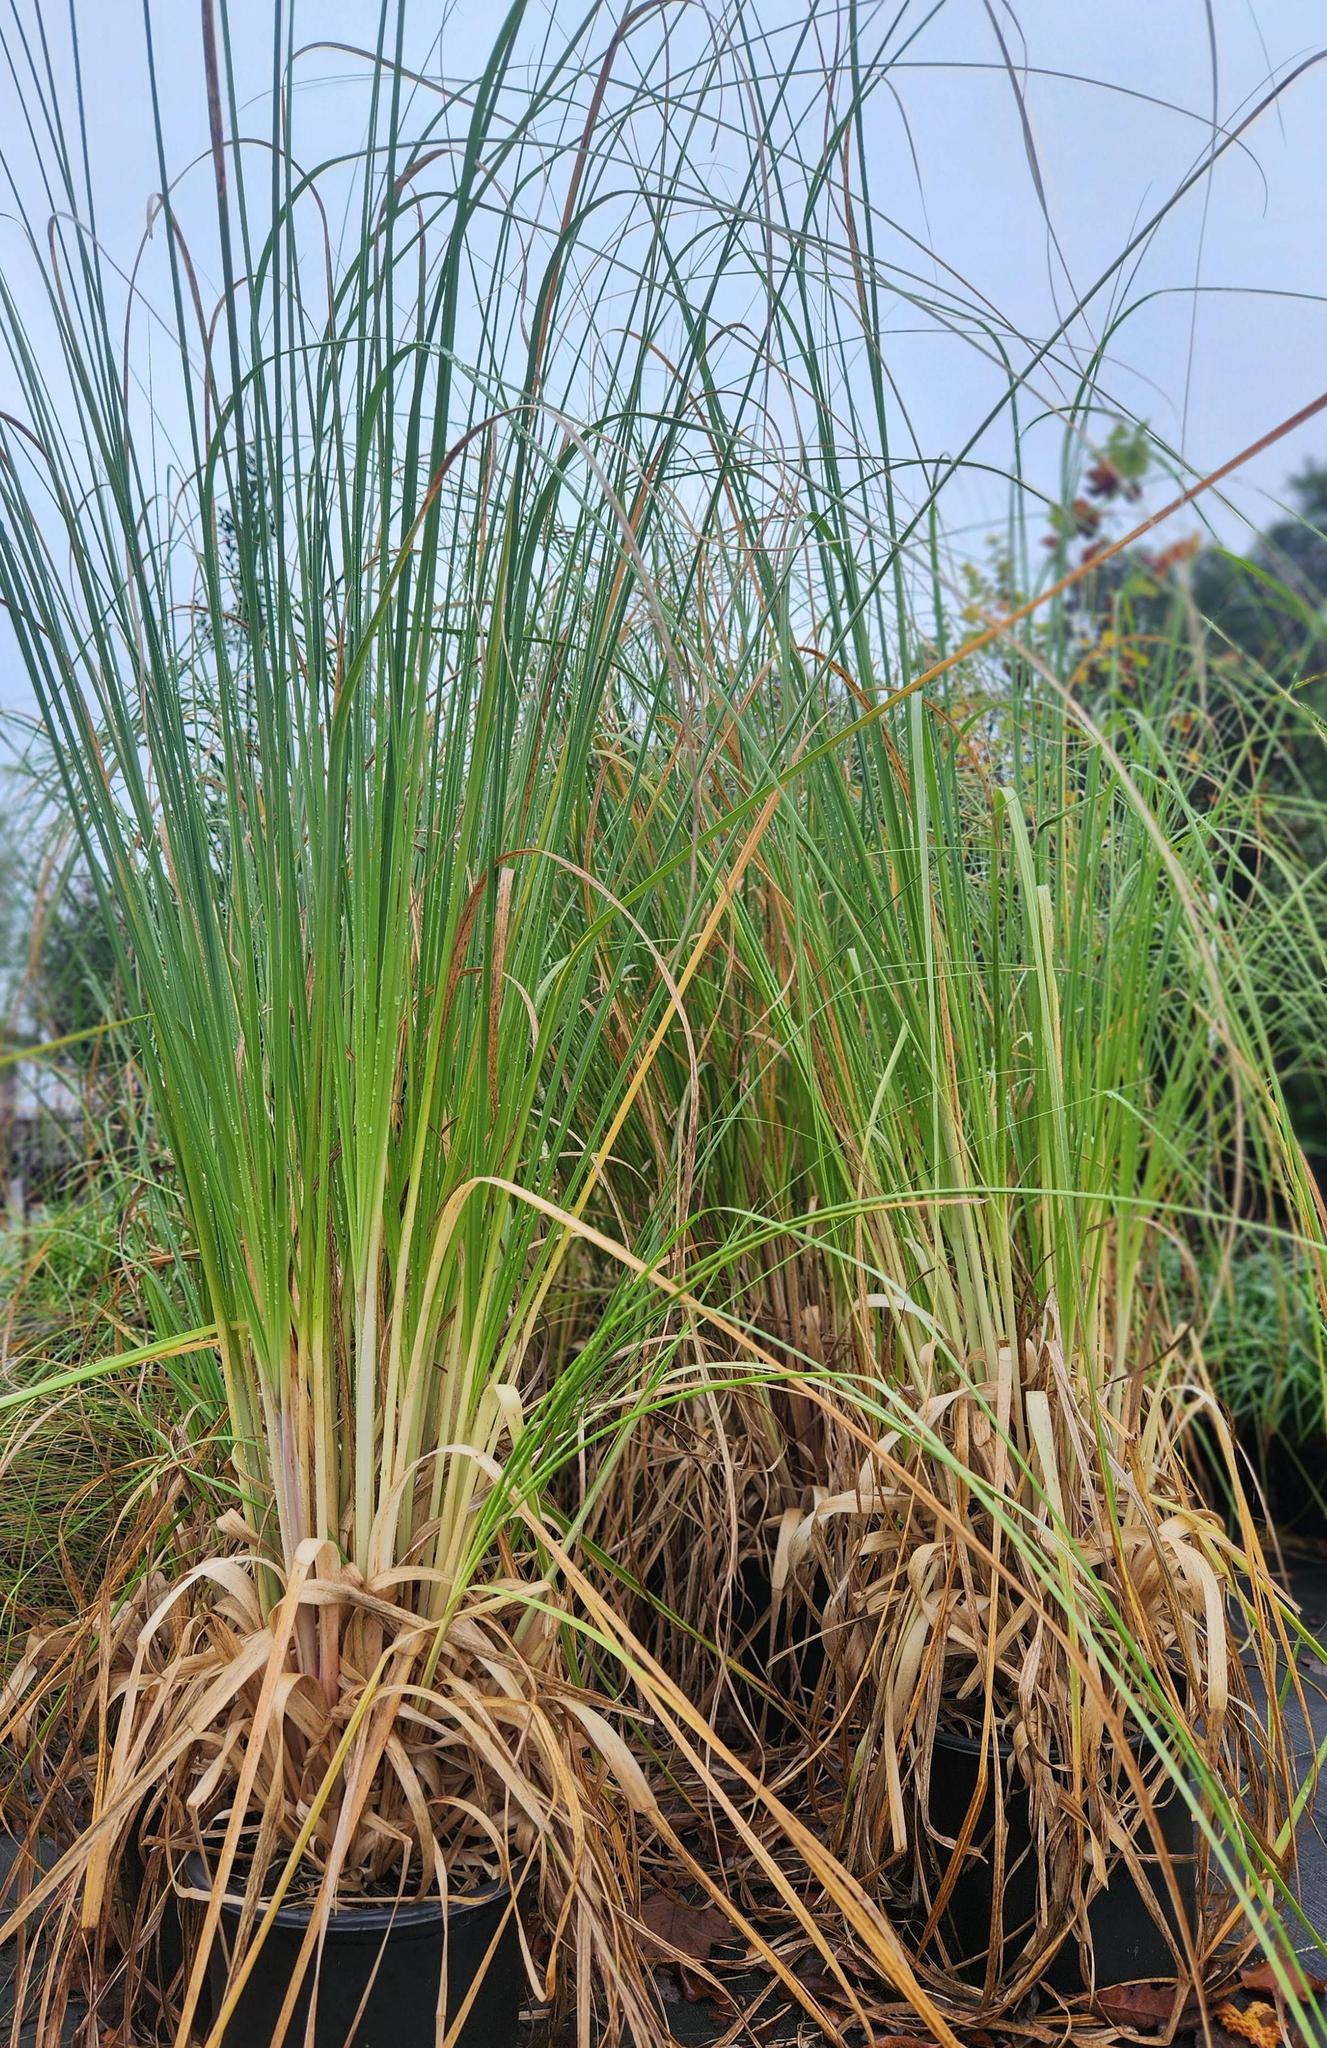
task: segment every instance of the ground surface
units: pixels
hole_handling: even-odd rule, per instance
[[[669,1979],[668,2017],[675,2037],[688,2048],[717,2048],[720,2042],[769,2044],[777,2040],[798,2041],[811,2048],[812,2033],[784,1998],[766,1999],[752,2029],[735,2023],[733,2008],[722,2009],[709,2000],[685,1997],[675,1979]],[[1319,1793],[1316,1813],[1307,1820],[1300,1834],[1297,1895],[1307,1926],[1327,1932],[1327,1788]],[[1327,1552],[1296,1554],[1286,1558],[1290,1588],[1300,1604],[1306,1624],[1318,1641],[1327,1644]],[[1327,1741],[1327,1664],[1313,1660],[1303,1669],[1309,1701],[1308,1722],[1297,1713],[1294,1737],[1297,1761],[1304,1762]],[[10,1965],[8,1955],[0,1951],[0,2038],[8,2039]],[[1257,2048],[1251,2034],[1214,2036],[1212,2048]],[[1327,1974],[1321,1956],[1307,1932],[1299,1945],[1315,1974]],[[1311,2048],[1327,2048],[1327,2002],[1323,2000],[1321,2034]],[[7,1872],[10,1858],[7,1845],[0,1839],[0,1879]],[[35,2032],[25,2029],[19,2048],[35,2048]],[[759,1980],[750,1980],[749,1997],[757,1997]],[[538,2048],[539,2032],[536,2028],[528,2048]]]

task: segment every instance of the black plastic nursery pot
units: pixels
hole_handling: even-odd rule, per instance
[[[1281,1537],[1321,1541],[1327,1534],[1327,1437],[1319,1431],[1296,1441],[1276,1432],[1264,1439],[1251,1432],[1241,1432],[1240,1440],[1254,1470],[1270,1520]]]
[[[1234,1434],[1244,1488],[1256,1515],[1264,1516],[1281,1540],[1320,1542],[1327,1538],[1327,1434],[1317,1429],[1301,1435],[1281,1429],[1263,1430],[1246,1417],[1234,1423]],[[1193,1426],[1194,1470],[1208,1504],[1233,1528],[1238,1527],[1225,1457],[1210,1426],[1200,1420]]]
[[[765,1556],[750,1556],[741,1560],[732,1591],[731,1624],[734,1638],[742,1644],[740,1663],[763,1684],[735,1674],[730,1683],[744,1720],[760,1730],[768,1743],[792,1740],[802,1726],[824,1667],[824,1642],[815,1615],[795,1587],[786,1594],[775,1618],[771,1565]],[[821,1604],[829,1591],[822,1573],[816,1571],[811,1597]]]
[[[933,1950],[964,1982],[982,1982],[992,1945],[1000,1942],[1005,1976],[1032,1934],[1038,1903],[1039,1857],[1032,1831],[1028,1789],[1007,1745],[998,1749],[998,1783],[993,1755],[979,1820],[938,1928]],[[1138,1881],[1121,1860],[1116,1862],[1107,1885],[1088,1906],[1095,1987],[1174,1977],[1174,1953]],[[933,1831],[954,1841],[959,1835],[977,1790],[980,1744],[971,1734],[940,1728],[936,1734],[929,1789],[929,1815]],[[1153,1789],[1153,1812],[1190,1929],[1196,1925],[1196,1873],[1193,1814],[1180,1789],[1168,1780]],[[1138,1836],[1139,1859],[1166,1922],[1177,1939],[1180,1931],[1154,1834],[1149,1829]],[[1044,1983],[1068,1997],[1086,1989],[1078,1941],[1070,1934],[1042,1975]],[[1005,1862],[999,1897],[995,1893],[994,1846],[997,1797],[1005,1819]],[[934,1891],[945,1872],[951,1851],[939,1844],[932,1845]]]
[[[450,2027],[470,1997],[469,2009],[455,2040],[458,2048],[508,2048],[517,2038],[524,1975],[512,1888],[501,1883],[482,1891],[449,1899],[445,1911],[440,1899],[358,1904],[333,1911],[329,1918],[317,1980],[313,2048],[434,2048],[445,1953],[447,1980],[445,2023]],[[221,2040],[227,2048],[303,2048],[314,1983],[314,1962],[308,1968],[286,2029],[278,2035],[277,2024],[312,1913],[308,1907],[283,1904],[263,1941]],[[240,1900],[227,1897],[222,1904],[220,1933],[209,1956],[208,1977],[213,2012],[219,2011],[226,1995],[229,1961],[241,1914]],[[207,1890],[210,1883],[201,1859],[191,1856],[184,1870],[189,1889]]]
[[[160,2011],[167,2005],[170,1989],[181,1972],[184,1957],[180,1901],[169,1887],[161,1904],[154,1949],[138,1929],[137,1959],[140,1971],[139,1997]],[[119,1883],[122,1897],[131,1914],[136,1916],[143,1903],[148,1853],[145,1836],[149,1823],[149,1808],[140,1810],[124,1841],[119,1868]]]

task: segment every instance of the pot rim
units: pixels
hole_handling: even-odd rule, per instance
[[[394,1932],[429,1933],[444,1919],[444,1901],[436,1894],[429,1897],[334,1904],[328,1918],[328,1933],[351,1938]],[[520,1868],[513,1872],[516,1886],[500,1878],[484,1889],[449,1895],[445,1903],[445,1918],[449,1921],[511,1897],[520,1882]],[[182,1874],[189,1889],[211,1894],[213,1886],[204,1858],[197,1850],[191,1850],[184,1859]],[[306,1929],[313,1915],[313,1906],[297,1902],[278,1906],[272,1921],[275,1927]],[[236,1920],[242,1908],[241,1896],[228,1892],[221,1897],[222,1916]]]

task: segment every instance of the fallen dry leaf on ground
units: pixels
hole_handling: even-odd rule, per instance
[[[1265,2001],[1255,2001],[1242,2011],[1230,2001],[1225,2001],[1216,2008],[1215,2018],[1228,2032],[1251,2044],[1253,2048],[1284,2048],[1284,2038],[1279,2018],[1274,2007]]]
[[[673,1893],[655,1892],[646,1897],[642,1904],[641,1921],[648,1932],[679,1954],[698,1962],[707,1962],[716,1943],[733,1936],[734,1931],[728,1917],[715,1905],[693,1906]]]
[[[1095,1998],[1096,2011],[1114,2026],[1141,2031],[1156,2030],[1169,2025],[1176,2011],[1177,1987],[1172,1980],[1127,1983],[1098,1989]],[[1179,2024],[1181,2028],[1199,2023],[1200,2013],[1197,2004],[1188,2003],[1180,2015]]]
[[[1315,1997],[1327,1990],[1327,1979],[1308,1973],[1299,1959],[1292,1956],[1281,1959],[1281,1968],[1290,1987],[1300,1998]],[[1270,1961],[1264,1959],[1241,1970],[1239,1980],[1243,1989],[1252,1992],[1262,1992],[1274,1997],[1280,1994],[1282,1988],[1275,1969]]]

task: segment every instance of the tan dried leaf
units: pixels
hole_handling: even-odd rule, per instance
[[[1226,2001],[1217,2007],[1215,2017],[1228,2032],[1251,2044],[1251,2048],[1285,2048],[1283,2031],[1275,2008],[1266,2001],[1258,2000],[1242,2010],[1231,2001]]]

